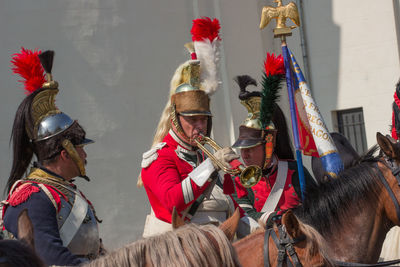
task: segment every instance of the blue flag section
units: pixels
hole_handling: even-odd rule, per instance
[[[302,200],[304,200],[305,180],[303,167],[301,150],[299,134],[297,121],[295,101],[294,100],[294,96],[293,81],[291,71],[290,58],[287,46],[282,44],[282,52],[284,60],[286,80],[289,99],[291,116],[292,128],[293,133],[296,152],[296,157],[300,184],[301,190],[301,194]]]
[[[312,96],[309,88],[302,72],[292,52],[286,46],[281,48],[287,52],[283,55],[290,57],[291,69],[290,75],[286,75],[287,79],[289,77],[292,88],[293,91],[289,94],[289,98],[294,98],[289,102],[295,102],[297,109],[297,117],[292,116],[292,120],[295,119],[301,126],[300,128],[304,128],[301,132],[299,128],[294,134],[298,136],[297,139],[300,139],[299,134],[308,134],[307,138],[312,140],[315,145],[316,149],[321,160],[326,173],[333,177],[337,176],[339,172],[343,170],[343,163],[339,155],[336,147],[331,137],[320,112]],[[304,151],[304,147],[299,148]]]

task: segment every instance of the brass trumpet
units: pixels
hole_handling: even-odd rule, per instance
[[[216,151],[223,148],[219,145],[212,139],[201,134],[200,137],[194,139],[199,149],[200,149],[223,171],[231,175],[235,176],[239,175],[240,183],[246,188],[250,188],[258,183],[262,176],[262,171],[260,167],[255,165],[251,165],[246,167],[240,161],[236,160],[231,161],[230,164],[233,168],[228,168],[224,166],[221,162],[217,160],[214,156],[204,145],[207,144],[211,147]]]

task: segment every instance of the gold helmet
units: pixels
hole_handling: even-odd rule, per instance
[[[172,92],[170,102],[171,121],[181,136],[188,140],[188,139],[179,123],[178,116],[194,116],[201,115],[212,116],[210,109],[210,100],[209,95],[213,94],[219,86],[220,82],[218,76],[218,71],[219,55],[218,50],[220,38],[219,33],[220,26],[217,19],[212,20],[207,17],[193,20],[193,26],[191,31],[192,35],[192,42],[185,45],[191,54],[192,59],[187,61],[177,68],[171,82]],[[208,133],[210,135],[211,127],[211,118],[209,118]]]
[[[248,75],[244,75],[235,77],[235,81],[239,84],[240,90],[239,99],[241,100],[241,104],[245,106],[248,112],[248,115],[244,122],[239,126],[239,137],[233,145],[232,147],[244,149],[254,147],[264,143],[265,149],[265,153],[264,168],[268,165],[271,159],[275,144],[277,130],[273,122],[273,117],[277,108],[276,102],[278,99],[278,93],[281,87],[281,82],[285,75],[282,56],[276,57],[274,55],[267,54],[267,58],[265,62],[265,68],[262,83],[263,87],[262,91],[256,91],[250,92],[245,89],[250,85],[257,86],[257,82]]]

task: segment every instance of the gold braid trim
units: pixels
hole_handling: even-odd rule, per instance
[[[73,188],[69,189],[70,186],[68,182],[61,179],[48,173],[41,169],[37,168],[32,168],[30,174],[23,180],[36,182],[52,186],[56,188],[65,195],[70,199],[71,193],[76,191],[72,189]]]
[[[52,175],[39,168],[32,168],[30,174],[23,180],[25,181],[29,181],[36,182],[52,186],[56,188],[65,195],[69,200],[71,196],[71,193],[77,194],[81,194],[80,198],[81,197],[83,197],[88,203],[91,208],[96,219],[99,223],[103,222],[97,216],[94,207],[78,189],[75,189],[71,188],[70,183],[58,177]]]

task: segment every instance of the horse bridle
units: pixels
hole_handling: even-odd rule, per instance
[[[398,201],[393,191],[389,185],[387,181],[379,167],[377,162],[375,162],[375,166],[377,170],[378,177],[386,189],[388,193],[391,198],[396,210],[397,218],[400,222],[400,206]],[[395,264],[400,263],[400,259],[395,260],[386,261],[373,264],[369,264],[359,263],[348,262],[334,261],[337,266],[344,267],[372,267],[391,266]],[[384,156],[386,162],[387,167],[391,170],[392,174],[396,179],[399,187],[400,187],[400,165],[396,164],[394,160],[388,157]]]
[[[269,237],[271,236],[278,250],[278,267],[281,267],[286,260],[286,266],[291,267],[303,267],[298,257],[293,245],[298,242],[305,240],[306,238],[304,235],[298,238],[294,239],[290,237],[286,231],[283,225],[278,226],[279,238],[275,232],[272,228],[266,230],[264,237],[264,267],[270,267],[269,258]]]
[[[376,167],[378,171],[378,176],[385,187],[389,195],[390,196],[395,207],[396,212],[398,221],[400,222],[400,206],[398,201],[393,191],[390,187],[386,179],[379,168],[378,163],[375,163]],[[393,176],[396,178],[399,188],[400,186],[400,168],[398,164],[392,159],[388,157],[384,156],[385,162],[386,160],[387,166],[391,171]]]

